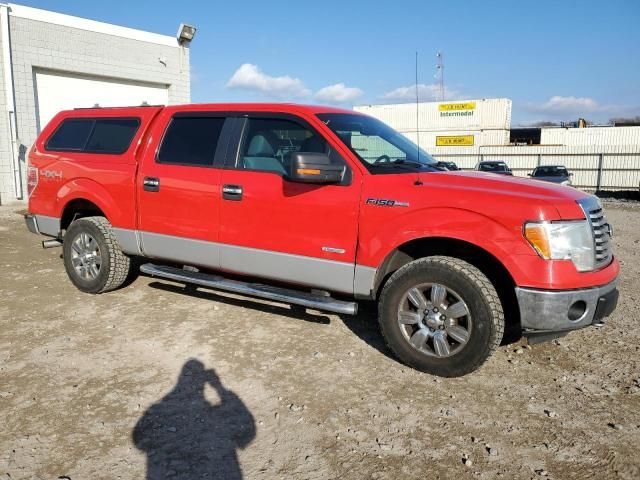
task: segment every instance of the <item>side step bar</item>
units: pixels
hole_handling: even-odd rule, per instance
[[[357,311],[357,303],[337,300],[333,298],[295,290],[255,283],[250,283],[232,280],[216,275],[190,271],[168,266],[157,265],[148,263],[140,266],[140,271],[149,275],[179,282],[192,284],[265,299],[285,303],[299,305],[314,309],[342,314],[355,315]]]

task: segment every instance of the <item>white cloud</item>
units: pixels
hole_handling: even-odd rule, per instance
[[[257,65],[247,63],[240,66],[235,72],[226,84],[226,88],[248,90],[258,92],[271,97],[283,98],[304,97],[311,94],[300,79],[291,77],[287,75],[276,77],[265,74]]]
[[[534,103],[530,102],[522,104],[522,110],[529,112],[528,116],[530,120],[559,121],[574,120],[579,117],[583,117],[595,121],[605,121],[614,117],[623,117],[636,115],[640,111],[640,107],[628,105],[610,104],[603,104],[590,97],[562,96],[553,96],[543,103]]]
[[[311,96],[312,92],[304,84],[302,80],[288,76],[271,76],[263,72],[257,65],[246,63],[238,68],[227,82],[226,87],[230,89],[242,89],[257,92],[269,97],[284,98],[298,98]],[[362,96],[363,92],[360,88],[347,87],[343,82],[324,87],[317,91],[314,96],[317,101],[328,103],[349,103]]]
[[[574,120],[580,117],[597,122],[604,122],[615,117],[627,117],[637,115],[640,110],[640,106],[622,105],[611,103],[603,104],[590,97],[581,97],[556,95],[541,103],[528,102],[521,105],[520,109],[528,113],[524,116],[528,123],[537,123],[541,121],[561,121]]]
[[[339,103],[347,103],[352,102],[363,95],[364,92],[361,89],[353,87],[348,87],[343,83],[339,83],[328,86],[322,88],[316,92],[315,97],[318,101],[332,104]]]
[[[382,97],[383,100],[403,103],[414,102],[416,99],[416,85],[414,84],[409,86],[400,87],[385,93]],[[419,101],[436,101],[440,100],[440,88],[438,84],[418,84],[418,97]],[[444,93],[445,99],[460,98],[458,92],[445,87],[445,91]]]
[[[592,98],[588,97],[562,96],[553,96],[547,101],[541,104],[527,104],[525,108],[533,112],[567,115],[585,113],[603,112],[611,109],[611,107],[600,105],[597,101]]]

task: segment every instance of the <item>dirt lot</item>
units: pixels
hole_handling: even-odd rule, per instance
[[[500,478],[640,478],[640,325],[640,205],[607,203],[608,216],[616,228],[615,249],[623,265],[620,306],[604,328],[576,332],[556,342],[521,349],[525,342],[502,347],[479,372],[460,379],[439,379],[406,368],[388,355],[375,325],[364,313],[355,318],[328,315],[208,292],[185,292],[182,287],[144,277],[122,290],[99,296],[82,295],[67,280],[58,249],[41,250],[38,237],[28,233],[14,207],[0,210],[0,478],[74,479],[193,478],[372,478],[489,479]]]

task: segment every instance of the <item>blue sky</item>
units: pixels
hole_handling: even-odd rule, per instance
[[[244,101],[294,101],[306,103],[362,104],[408,102],[415,93],[414,52],[419,51],[419,88],[422,100],[432,100],[436,94],[435,55],[438,50],[444,52],[446,99],[507,97],[512,99],[514,124],[545,120],[574,120],[579,116],[602,122],[614,116],[640,116],[640,0],[580,1],[397,1],[325,0],[321,2],[249,1],[238,2],[194,1],[149,1],[23,0],[22,4],[173,36],[181,20],[199,27],[191,48],[192,102]]]

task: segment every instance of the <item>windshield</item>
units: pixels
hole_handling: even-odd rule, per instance
[[[543,167],[539,167],[535,169],[534,176],[557,177],[555,176],[561,177],[568,176],[567,168],[560,166],[547,166]]]
[[[436,161],[427,153],[405,137],[377,119],[357,114],[318,114],[318,116],[363,163],[370,172],[375,174],[384,173],[399,173],[407,171],[438,171],[444,169],[436,166]]]
[[[508,169],[507,165],[504,163],[481,163],[480,166],[480,170],[485,171],[507,171]]]
[[[448,162],[438,161],[436,165],[444,167],[451,171],[455,170],[459,170],[458,169],[457,165],[453,162]]]

